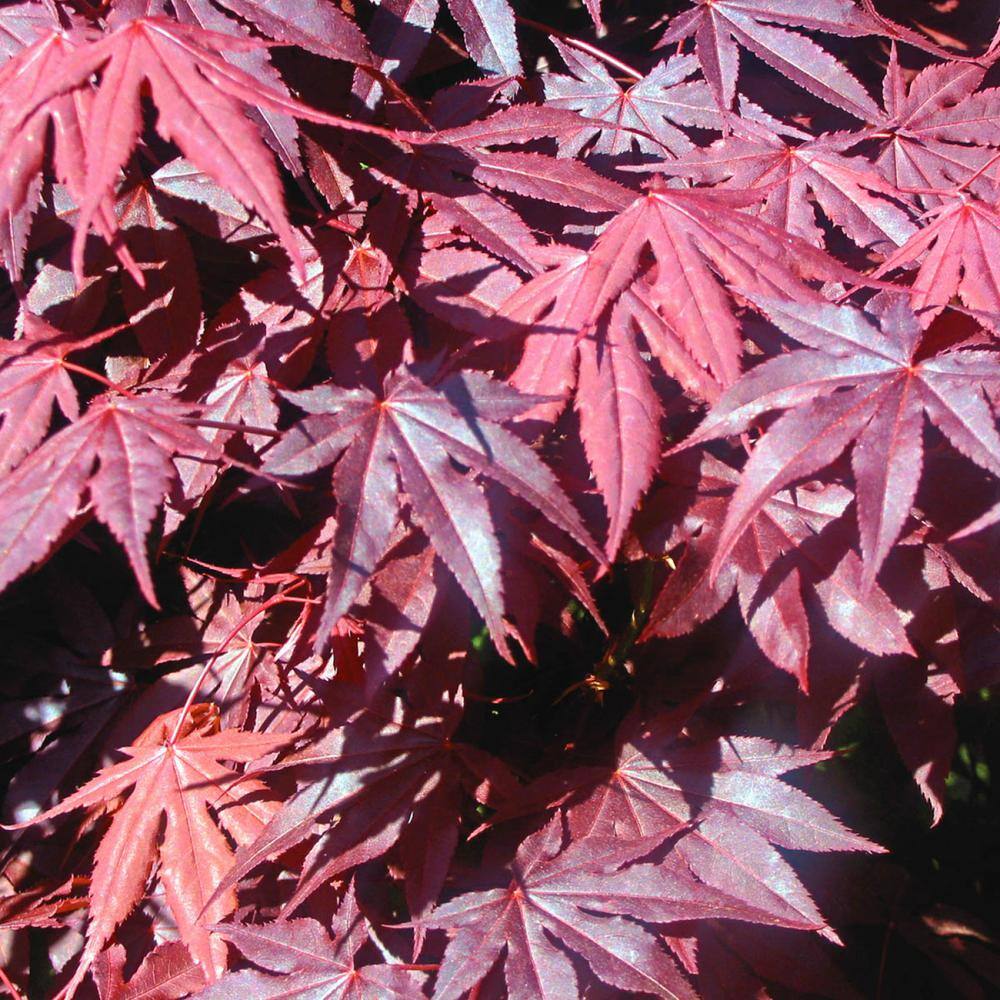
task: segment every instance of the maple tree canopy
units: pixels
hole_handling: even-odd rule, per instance
[[[1000,15],[995,5],[925,0],[663,0],[8,0],[0,5],[0,562],[0,989],[16,999],[589,1000],[600,998],[986,997],[1000,993],[996,847],[1000,753]]]

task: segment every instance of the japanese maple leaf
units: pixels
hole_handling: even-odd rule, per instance
[[[516,853],[507,886],[465,894],[440,906],[420,922],[421,927],[447,929],[451,936],[435,983],[434,1000],[459,1000],[485,976],[504,951],[507,991],[511,1000],[581,996],[575,970],[565,948],[583,958],[599,979],[617,990],[692,1000],[696,995],[659,940],[634,921],[668,922],[682,919],[731,918],[754,919],[759,915],[753,908],[697,882],[684,869],[628,864],[651,850],[653,838],[626,843],[614,835],[574,838],[564,850],[564,819],[558,812],[545,827],[526,839]],[[666,836],[677,831],[677,823],[660,831]]]
[[[907,84],[893,46],[883,83],[884,111],[873,118],[869,129],[858,133],[858,138],[873,139],[879,146],[873,164],[890,184],[901,190],[914,189],[928,205],[939,204],[939,196],[931,193],[934,188],[946,193],[953,186],[969,181],[974,173],[987,165],[1000,141],[1000,90],[992,88],[976,92],[985,75],[985,68],[970,62],[948,62],[932,64],[919,72]]]
[[[46,555],[76,515],[85,489],[96,514],[124,547],[146,600],[158,607],[146,552],[146,535],[176,473],[172,458],[179,452],[205,456],[208,447],[196,431],[182,422],[190,408],[161,397],[124,398],[109,394],[93,400],[84,416],[58,432],[0,481],[0,503],[5,513],[0,530],[0,587],[6,586]]]
[[[123,945],[112,945],[98,956],[93,965],[92,974],[101,1000],[180,1000],[202,990],[207,980],[202,968],[194,962],[188,950],[182,943],[174,941],[161,944],[147,953],[139,967],[126,982],[124,976],[127,953]]]
[[[881,26],[851,0],[698,0],[693,8],[673,18],[659,44],[666,47],[693,36],[702,70],[720,108],[726,111],[732,106],[736,91],[740,48],[746,49],[779,73],[825,101],[863,119],[878,111],[869,94],[846,67],[806,35],[789,29],[798,28],[849,37],[862,37],[881,30]]]
[[[75,387],[62,361],[79,346],[40,321],[33,321],[54,336],[46,336],[34,351],[22,342],[3,342],[0,346],[0,449],[0,473],[6,473],[15,466],[43,440],[48,429],[55,403],[67,419],[74,420],[79,416],[79,402]]]
[[[286,758],[281,766],[296,767],[304,782],[252,844],[244,848],[217,892],[225,891],[261,863],[315,835],[319,822],[320,835],[309,853],[304,870],[286,909],[292,910],[334,877],[386,852],[403,837],[416,837],[423,870],[407,872],[408,896],[415,912],[420,912],[437,899],[457,842],[462,789],[475,793],[485,802],[499,803],[498,795],[510,790],[514,781],[504,765],[487,753],[451,738],[461,718],[456,706],[445,706],[445,715],[406,713],[397,702],[388,709],[362,710],[303,750]]]
[[[9,932],[33,927],[44,928],[58,928],[64,926],[61,916],[83,908],[86,904],[85,897],[72,895],[81,880],[73,879],[55,888],[50,885],[44,885],[5,896],[0,899],[0,931]]]
[[[89,98],[93,74],[100,73],[100,80],[79,129],[64,136],[55,156],[86,154],[85,176],[74,245],[74,272],[82,276],[84,242],[89,226],[99,215],[142,130],[141,92],[147,83],[158,112],[155,126],[164,137],[175,142],[186,156],[269,222],[298,266],[302,259],[285,214],[280,178],[255,126],[242,113],[246,104],[330,124],[351,123],[316,111],[268,86],[222,58],[221,52],[259,49],[259,42],[158,18],[136,18],[105,37],[61,49],[48,66],[41,84],[29,73],[43,47],[56,44],[44,39],[0,70],[1,115],[11,135],[11,157],[25,144],[34,144],[32,156],[38,161],[37,116],[56,113],[62,96],[80,92]],[[22,179],[16,189],[0,188],[13,210],[24,197]],[[356,123],[361,130],[383,132],[374,126]]]
[[[325,315],[325,303],[342,287],[344,248],[342,234],[321,234],[311,247],[302,240],[305,274],[298,278],[285,267],[273,267],[245,285],[214,317],[184,373],[184,396],[200,403],[204,422],[199,431],[210,449],[223,449],[237,435],[256,452],[276,438],[278,406],[277,385],[299,383],[305,374],[300,366],[311,364]],[[183,459],[178,462],[184,498],[176,517],[191,510],[217,479],[220,470],[214,464]],[[168,511],[168,528],[174,525],[175,511]]]
[[[232,362],[222,374],[216,385],[203,399],[203,415],[205,419],[231,425],[248,425],[245,435],[248,442],[260,446],[270,435],[253,433],[252,428],[260,428],[266,431],[275,429],[278,417],[278,408],[275,390],[264,363],[246,360]],[[231,427],[219,428],[219,433],[210,436],[216,443],[226,440],[234,433]]]
[[[922,332],[914,315],[898,297],[880,300],[876,318],[851,307],[749,296],[780,329],[808,348],[773,358],[747,374],[722,397],[689,441],[693,444],[745,431],[763,414],[776,409],[787,410],[755,445],[726,515],[712,567],[717,572],[764,503],[779,490],[828,466],[853,442],[852,467],[856,486],[857,514],[864,565],[861,586],[869,589],[910,513],[922,469],[924,414],[939,428],[957,450],[995,476],[1000,476],[1000,438],[984,390],[1000,379],[996,353],[988,350],[958,350],[920,355]]]
[[[332,484],[338,507],[332,564],[320,634],[321,643],[339,618],[349,610],[385,552],[399,515],[402,488],[414,517],[486,621],[498,647],[507,651],[499,543],[493,530],[487,503],[477,483],[451,466],[453,459],[494,480],[535,507],[593,553],[599,552],[553,474],[531,448],[499,423],[526,410],[537,401],[475,372],[461,373],[434,389],[403,369],[388,378],[381,399],[368,389],[344,389],[330,384],[286,395],[311,415],[287,432],[267,458],[266,471],[279,475],[303,475],[336,462]]]
[[[61,816],[76,809],[103,807],[126,795],[98,849],[90,884],[90,919],[81,960],[67,990],[73,993],[112,934],[140,899],[158,858],[159,880],[184,942],[207,977],[214,980],[226,967],[225,947],[207,927],[235,910],[236,898],[232,891],[208,898],[233,861],[232,849],[218,822],[239,845],[252,841],[276,811],[264,785],[256,779],[246,778],[224,766],[221,761],[251,762],[288,743],[290,736],[218,730],[218,712],[209,705],[195,706],[176,734],[177,712],[158,718],[132,746],[120,748],[128,759],[106,768],[77,791],[18,828]]]
[[[507,0],[447,0],[449,10],[462,31],[469,54],[484,72],[518,77],[523,72],[516,35],[514,13]]]
[[[860,247],[873,247],[882,253],[894,250],[918,231],[907,212],[897,203],[901,196],[896,188],[875,171],[865,158],[843,156],[843,151],[859,141],[853,134],[812,139],[795,129],[786,137],[764,124],[745,117],[736,127],[740,134],[733,134],[703,150],[694,150],[676,161],[663,162],[646,168],[714,183],[724,182],[739,189],[760,188],[763,202],[760,217],[818,247],[825,246],[824,234],[816,219],[810,194],[825,215]]]
[[[47,123],[52,122],[53,144],[53,165],[57,179],[64,184],[78,205],[88,196],[87,156],[83,136],[93,108],[93,94],[85,89],[73,94],[49,93],[52,80],[89,36],[81,31],[62,31],[54,28],[0,68],[0,129],[9,138],[0,157],[0,219],[3,223],[3,249],[5,264],[13,276],[20,277],[32,216],[37,209],[42,188],[41,177],[49,129]],[[103,191],[94,200],[91,219],[99,233],[110,242],[116,227],[111,192]],[[122,255],[127,267],[131,264],[127,255]]]
[[[759,200],[757,192],[669,188],[656,177],[646,191],[608,224],[588,252],[577,254],[558,269],[527,282],[505,305],[499,315],[523,322],[535,322],[553,302],[560,322],[537,324],[566,329],[574,338],[594,325],[604,311],[628,288],[636,284],[643,252],[648,246],[656,263],[650,291],[651,300],[692,357],[725,386],[738,377],[743,343],[732,307],[719,281],[764,292],[780,292],[794,286],[804,297],[814,296],[804,278],[848,279],[851,273],[805,242],[739,210]],[[515,373],[513,383],[527,389],[530,381]]]
[[[659,404],[637,342],[638,330],[665,371],[692,394],[711,400],[738,376],[742,343],[738,323],[719,279],[737,284],[747,279],[754,287],[776,292],[794,285],[807,297],[814,295],[801,275],[835,274],[840,266],[808,244],[737,209],[757,198],[751,193],[670,189],[658,181],[606,227],[589,251],[548,252],[559,266],[527,282],[504,303],[497,316],[528,329],[524,353],[510,381],[523,391],[565,399],[575,383],[574,370],[579,359],[577,396],[582,437],[610,518],[607,553],[616,552],[633,509],[650,480],[660,453]],[[645,275],[641,255],[648,245],[657,267],[650,276]],[[545,416],[554,417],[560,406],[545,407]]]
[[[575,156],[596,137],[588,152],[615,158],[636,148],[642,153],[662,156],[664,148],[674,154],[690,151],[694,145],[679,126],[720,127],[719,115],[705,82],[688,80],[697,70],[697,60],[692,56],[675,56],[659,64],[644,77],[623,90],[599,60],[554,38],[552,42],[573,75],[547,74],[544,78],[546,106],[578,111],[590,118],[608,122],[619,127],[606,129],[582,124],[577,134],[560,139],[559,146],[562,156]]]
[[[53,28],[53,17],[51,11],[30,0],[24,2],[8,4],[0,13],[0,62],[5,61],[33,42],[48,29]]]
[[[230,973],[199,995],[208,1000],[225,1000],[235,996],[252,997],[256,1000],[276,1000],[290,996],[290,985],[296,997],[321,1000],[421,1000],[425,995],[421,988],[424,975],[401,966],[387,963],[357,967],[354,956],[369,939],[368,924],[358,908],[352,883],[333,920],[333,936],[317,921],[310,919],[292,919],[261,925],[220,924],[214,929],[234,944],[249,961],[268,972],[249,970]]]
[[[702,458],[693,483],[684,482],[674,459],[664,472],[668,483],[651,498],[647,517],[670,526],[669,537],[654,545],[653,553],[667,552],[680,541],[686,542],[683,555],[655,601],[644,637],[681,635],[714,616],[736,593],[742,615],[760,648],[774,664],[795,676],[804,690],[808,690],[808,667],[811,639],[806,599],[818,601],[834,630],[872,654],[913,653],[898,611],[883,590],[874,584],[867,594],[859,593],[861,562],[853,551],[818,535],[842,516],[852,498],[847,489],[833,484],[822,489],[777,492],[759,509],[713,582],[711,571],[721,527],[740,476],[736,470],[707,454]]]
[[[679,736],[677,719],[667,713],[642,726],[630,726],[620,737],[620,748],[612,768],[588,768],[554,773],[525,788],[523,802],[536,808],[551,800],[566,802],[569,830],[575,842],[586,843],[589,838],[614,837],[623,842],[649,840],[665,842],[687,823],[665,859],[672,869],[688,870],[701,883],[757,911],[754,922],[769,922],[794,928],[820,930],[827,924],[793,869],[776,848],[812,851],[882,851],[876,844],[849,831],[822,806],[779,778],[784,773],[828,759],[828,753],[802,750],[757,738],[732,736],[695,742]],[[511,811],[526,811],[513,800]]]
[[[940,205],[932,211],[932,220],[889,256],[872,276],[880,277],[895,270],[920,262],[910,291],[912,308],[918,313],[922,324],[928,326],[957,295],[964,304],[984,315],[984,319],[996,328],[1000,307],[1000,279],[988,265],[1000,247],[1000,212],[994,204],[982,201],[965,191],[942,192]]]

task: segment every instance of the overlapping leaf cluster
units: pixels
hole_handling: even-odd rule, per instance
[[[944,811],[957,705],[1000,684],[996,641],[1000,364],[1000,48],[966,4],[891,11],[870,0],[692,0],[534,5],[505,0],[106,0],[22,0],[0,6],[0,310],[0,597],[6,828],[0,948],[7,976],[42,997],[502,997],[855,995],[839,964],[830,893],[799,852],[882,852],[833,816],[831,730],[848,711],[874,701],[936,823]]]

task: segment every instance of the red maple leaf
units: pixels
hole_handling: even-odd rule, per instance
[[[806,35],[789,29],[799,28],[851,37],[864,36],[881,30],[882,25],[850,0],[808,0],[802,3],[788,0],[697,0],[693,8],[674,18],[661,39],[660,45],[669,45],[693,36],[703,72],[721,109],[728,110],[732,105],[736,90],[740,47],[761,59],[776,71],[827,102],[863,118],[875,111],[875,106],[865,89],[846,67]]]
[[[178,712],[158,718],[132,746],[120,749],[129,759],[106,768],[80,789],[20,827],[48,820],[80,808],[105,807],[127,793],[97,851],[90,886],[90,918],[82,958],[67,989],[74,992],[110,937],[140,899],[157,859],[168,906],[193,957],[210,980],[226,968],[225,948],[206,928],[233,911],[237,902],[232,891],[208,898],[231,864],[233,855],[227,839],[217,826],[220,822],[237,844],[249,843],[263,827],[275,808],[261,782],[240,775],[219,763],[223,760],[250,762],[289,743],[289,736],[218,730],[218,712],[212,706],[198,705],[178,728]]]
[[[82,277],[85,237],[95,219],[109,236],[115,227],[105,208],[121,170],[137,142],[142,128],[140,100],[143,83],[148,84],[158,111],[157,128],[164,137],[174,141],[194,164],[219,180],[245,204],[260,212],[279,236],[295,262],[301,267],[301,253],[287,221],[278,174],[257,130],[241,112],[246,102],[280,113],[371,131],[381,130],[318,112],[278,91],[268,89],[258,79],[221,59],[220,51],[259,49],[259,43],[158,18],[131,19],[106,37],[68,36],[58,32],[27,50],[0,70],[0,115],[11,138],[7,153],[18,175],[4,177],[2,208],[13,215],[25,200],[27,179],[40,164],[42,150],[40,118],[47,115],[59,121],[64,103],[75,111],[74,94],[84,101],[85,113],[77,126],[57,132],[56,159],[81,205],[74,245],[74,272]],[[43,55],[49,58],[40,76],[38,63]],[[101,84],[93,89],[91,79],[99,71]]]
[[[793,869],[776,848],[812,851],[881,851],[870,841],[851,832],[805,793],[778,779],[785,773],[827,759],[827,753],[801,750],[757,738],[688,739],[678,732],[681,713],[661,715],[647,724],[626,726],[613,766],[563,770],[537,780],[495,817],[494,821],[558,802],[565,803],[572,843],[585,845],[590,838],[616,838],[621,844],[642,843],[646,852],[676,836],[660,877],[671,877],[680,870],[746,907],[742,919],[822,931],[825,920]]]
[[[0,586],[6,585],[45,557],[78,513],[81,497],[86,489],[96,516],[106,524],[124,548],[146,599],[156,607],[157,602],[146,551],[146,535],[176,473],[172,459],[179,452],[203,456],[208,452],[204,439],[182,421],[191,409],[163,398],[124,398],[109,394],[93,400],[84,416],[48,439],[13,471],[0,480],[0,500],[6,512],[0,534]]]
[[[995,475],[1000,475],[1000,436],[983,390],[1000,376],[993,351],[960,350],[921,355],[921,329],[912,313],[898,298],[885,300],[877,316],[882,326],[853,308],[756,297],[757,305],[787,334],[810,348],[779,356],[746,374],[719,402],[686,445],[744,431],[763,414],[778,409],[788,410],[756,444],[726,514],[713,564],[717,572],[757,512],[773,493],[828,466],[853,442],[852,463],[856,486],[858,521],[864,565],[861,587],[869,589],[910,512],[922,469],[924,414],[936,424],[958,451]]]
[[[344,389],[329,385],[287,396],[312,415],[292,428],[268,455],[266,469],[276,475],[302,475],[337,462],[333,482],[339,508],[331,571],[319,642],[351,607],[388,546],[397,519],[401,486],[416,520],[485,619],[499,648],[506,649],[499,547],[491,530],[488,503],[476,484],[449,465],[452,458],[500,484],[541,511],[600,558],[584,526],[555,479],[533,450],[499,424],[534,404],[535,400],[471,372],[449,379],[437,390],[402,370],[388,379],[381,399],[367,389]]]
[[[680,481],[664,487],[653,498],[644,520],[667,525],[671,535],[661,541],[655,526],[647,536],[654,552],[668,551],[683,540],[685,548],[651,610],[644,637],[681,635],[713,617],[736,593],[743,617],[762,651],[779,667],[795,676],[804,690],[809,688],[808,668],[811,638],[806,600],[819,602],[832,628],[863,649],[874,654],[913,653],[898,610],[882,589],[874,585],[862,596],[857,585],[863,568],[854,551],[818,536],[844,514],[852,498],[848,490],[832,484],[822,489],[785,491],[772,495],[759,509],[715,580],[712,574],[722,523],[740,477],[736,470],[706,454],[693,482]]]
[[[318,822],[326,824],[310,851],[300,881],[286,908],[294,909],[334,877],[386,852],[402,837],[424,841],[433,835],[434,849],[419,856],[426,869],[408,872],[408,893],[417,913],[436,900],[458,838],[456,802],[463,788],[475,792],[484,802],[495,802],[514,782],[505,766],[490,755],[452,739],[458,719],[457,706],[445,706],[448,715],[415,717],[396,704],[387,718],[382,709],[363,710],[315,741],[307,751],[287,757],[281,765],[296,767],[306,780],[297,794],[293,795],[255,841],[244,848],[217,892],[225,892],[258,865],[315,835]]]
[[[655,938],[635,921],[662,922],[713,917],[755,920],[760,913],[738,900],[699,884],[682,868],[669,871],[650,864],[629,864],[651,851],[653,837],[625,843],[613,834],[576,837],[564,848],[564,819],[558,812],[544,828],[525,839],[516,853],[507,886],[463,895],[436,908],[420,926],[446,929],[452,934],[436,981],[435,996],[445,1000],[457,1000],[484,978],[503,951],[507,952],[504,968],[510,1000],[581,992],[571,961],[555,941],[582,957],[600,980],[619,990],[694,1000],[696,993]],[[659,828],[664,837],[676,832],[677,825]]]
[[[245,957],[267,972],[248,970],[231,973],[202,993],[206,1000],[224,1000],[237,994],[268,1000],[288,997],[289,977],[295,982],[294,989],[302,995],[321,996],[328,1000],[417,1000],[425,996],[422,986],[423,974],[403,966],[389,963],[356,966],[354,957],[368,939],[368,925],[356,902],[352,883],[333,920],[333,936],[317,921],[310,919],[291,919],[264,925],[219,924],[215,930],[238,947]]]

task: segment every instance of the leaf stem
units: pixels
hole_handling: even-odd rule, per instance
[[[0,982],[10,994],[13,1000],[24,1000],[23,996],[8,976],[2,967],[0,967]]]
[[[289,592],[302,584],[307,582],[305,578],[300,578],[274,595],[252,612],[242,617],[216,649],[202,670],[187,697],[168,741],[168,745],[175,745],[183,724],[201,687],[215,663],[242,628],[276,604],[281,603]]]
[[[515,15],[516,20],[520,23],[557,38],[569,45],[578,49],[602,61],[637,81],[642,80],[645,75],[631,66],[586,42],[575,38],[556,29],[520,15]]]
[[[181,422],[191,426],[233,431],[238,433],[255,434],[275,438],[281,437],[281,432],[271,429],[230,422],[191,417],[182,419]]]
[[[99,373],[80,365],[64,360],[61,366],[67,370],[75,372],[96,381],[104,386],[129,398],[135,398],[135,393],[128,389],[112,381]]]

